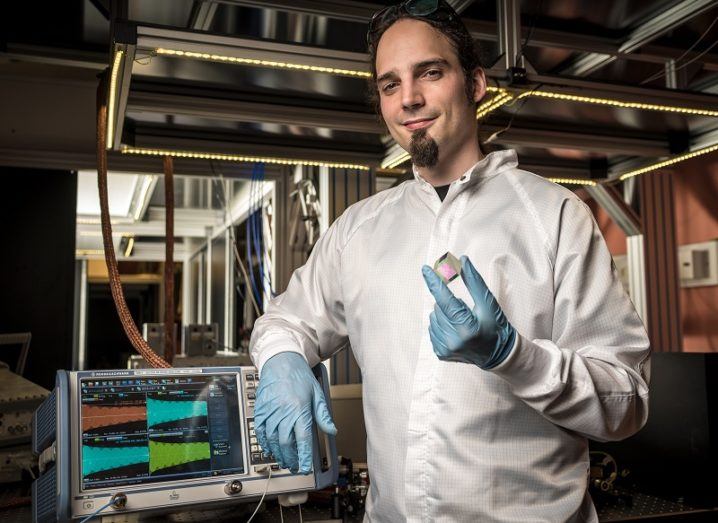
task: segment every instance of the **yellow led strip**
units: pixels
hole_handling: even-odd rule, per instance
[[[158,156],[162,157],[167,156],[182,158],[213,160],[232,162],[261,163],[283,165],[296,165],[319,166],[332,168],[366,170],[371,169],[366,165],[309,160],[246,156],[216,153],[210,153],[189,151],[173,150],[153,149],[129,147],[124,146],[121,150],[122,153],[139,155]]]
[[[558,184],[568,184],[581,185],[596,186],[597,184],[596,180],[573,178],[548,178],[548,180]]]
[[[90,225],[97,225],[101,224],[101,219],[99,218],[82,217],[78,217],[76,221],[77,224]],[[121,221],[112,219],[110,222],[113,226],[119,223],[123,223]]]
[[[505,88],[491,86],[487,86],[486,91],[490,93],[499,93],[503,95],[500,103],[494,106],[488,106],[482,114],[477,114],[477,119],[482,117],[512,100],[530,96],[584,103],[634,109],[718,117],[718,111],[685,107],[622,101],[613,99],[584,96],[537,90],[528,91],[515,95],[507,92]],[[294,70],[316,72],[345,76],[367,78],[371,78],[371,73],[366,71],[354,70],[329,67],[254,59],[208,53],[161,48],[157,48],[154,53],[161,55],[197,59],[223,63],[229,63]]]
[[[104,255],[105,250],[99,249],[76,249],[76,256],[87,256]]]
[[[129,237],[126,249],[125,249],[124,254],[125,258],[130,256],[135,242],[134,237]]]
[[[410,157],[409,153],[405,152],[402,153],[402,154],[389,163],[385,165],[382,165],[382,168],[388,169],[392,169],[408,160]]]
[[[285,69],[290,70],[306,71],[323,73],[354,77],[370,78],[371,74],[366,71],[353,70],[320,66],[254,59],[207,53],[158,48],[154,51],[157,55],[161,55],[197,59],[222,63],[226,63]]]
[[[612,99],[589,97],[546,91],[534,90],[521,94],[523,95],[568,101],[601,105],[605,105],[623,108],[627,108],[652,111],[680,113],[714,117],[718,116],[718,111],[685,107],[642,103],[638,102],[628,102]]]
[[[122,50],[118,50],[115,54],[111,73],[109,91],[107,110],[107,139],[106,148],[111,149],[113,144],[115,121],[115,107],[117,83],[117,78],[121,61],[124,53]]]
[[[627,172],[623,174],[618,179],[622,181],[628,178],[666,167],[692,158],[710,153],[718,150],[718,143],[689,153],[684,154],[638,169]]]
[[[79,232],[79,236],[88,237],[101,237],[103,234],[101,230],[83,230]],[[112,230],[112,236],[119,236],[117,237],[126,236],[130,237],[135,235],[133,232],[125,231],[116,231]]]
[[[497,96],[481,105],[477,110],[477,120],[506,104],[528,96],[574,102],[642,110],[696,115],[703,116],[718,117],[718,111],[686,107],[643,103],[639,102],[627,102],[613,99],[592,97],[537,90],[525,91],[518,94],[513,94],[502,88],[493,88],[492,92],[500,92]]]
[[[501,91],[500,93],[486,102],[480,105],[477,109],[476,118],[479,119],[483,118],[483,117],[514,99],[514,96],[509,93],[505,91]]]

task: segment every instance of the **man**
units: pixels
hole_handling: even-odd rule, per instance
[[[376,14],[370,27],[369,44],[380,112],[393,138],[412,155],[415,179],[352,205],[319,240],[305,266],[295,272],[285,293],[272,300],[265,315],[256,322],[251,342],[252,355],[261,372],[255,415],[259,443],[286,467],[308,473],[311,468],[311,420],[327,433],[335,431],[321,391],[308,369],[350,344],[361,370],[371,486],[366,513],[367,521],[473,521],[530,522],[597,521],[587,489],[589,464],[587,438],[617,440],[635,433],[646,421],[649,344],[644,327],[623,290],[600,232],[587,207],[572,192],[518,168],[515,151],[498,151],[483,157],[477,140],[476,103],[484,96],[486,81],[465,27],[444,0],[411,0]],[[448,251],[462,256],[462,275],[447,285],[428,267]]]

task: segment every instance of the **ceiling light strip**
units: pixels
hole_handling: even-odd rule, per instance
[[[150,149],[146,148],[124,147],[120,151],[125,154],[156,156],[162,157],[167,156],[179,158],[200,159],[232,162],[251,163],[261,163],[283,165],[299,165],[314,166],[344,169],[369,170],[370,168],[366,165],[334,162],[328,162],[313,160],[291,159],[267,157],[260,157],[236,155],[217,153],[211,153],[177,150]]]
[[[664,112],[699,115],[700,116],[710,116],[714,117],[718,116],[718,111],[685,107],[653,104],[649,104],[638,102],[627,102],[619,100],[575,95],[546,91],[535,90],[522,93],[519,97],[528,96],[591,104],[598,105],[606,105],[615,107]]]
[[[117,84],[117,79],[119,72],[121,62],[124,54],[124,50],[118,50],[115,54],[111,71],[110,81],[107,110],[107,141],[106,145],[107,149],[111,149],[113,145],[115,122],[115,111]]]
[[[513,100],[514,96],[509,93],[504,91],[499,94],[493,98],[481,105],[477,109],[476,118],[480,119],[502,106]]]
[[[685,114],[700,116],[718,117],[718,111],[706,109],[643,103],[639,102],[629,102],[613,99],[592,97],[538,90],[525,91],[515,95],[501,89],[495,88],[495,92],[500,92],[495,97],[481,105],[477,110],[477,119],[481,119],[495,110],[511,102],[527,97],[537,97],[572,102],[585,103],[623,108],[662,112]]]
[[[247,65],[291,70],[317,72],[344,76],[366,78],[371,77],[371,73],[364,71],[303,64],[246,58],[224,55],[160,48],[156,48],[154,53],[160,55],[196,59],[221,63],[227,63],[241,65]]]
[[[572,178],[549,178],[547,179],[557,184],[572,185],[579,185],[596,186],[597,182],[593,180],[588,179]]]
[[[513,99],[517,99],[528,96],[617,107],[624,108],[705,116],[718,117],[718,111],[705,109],[644,103],[640,102],[627,102],[615,99],[592,97],[538,90],[525,91],[517,95],[513,95],[507,92],[505,88],[492,86],[486,86],[486,92],[503,94],[497,106],[486,106],[485,110],[479,115],[477,110],[477,118],[482,117]],[[221,63],[228,63],[302,71],[317,72],[351,77],[370,78],[371,72],[304,64],[272,61],[209,53],[162,48],[156,48],[154,52],[159,55],[196,59]],[[115,60],[115,65],[119,66],[117,54]],[[116,69],[113,65],[113,73],[116,77]]]
[[[125,257],[129,257],[131,255],[134,245],[135,242],[134,237],[129,237],[126,249],[125,248],[124,255]]]
[[[409,153],[404,151],[397,157],[386,164],[381,166],[383,167],[381,168],[392,169],[401,164],[407,161],[410,157]]]
[[[79,236],[86,237],[101,237],[103,234],[101,230],[96,230],[92,229],[90,230],[82,230],[78,232]],[[125,236],[130,237],[134,236],[135,233],[130,231],[116,231],[112,230],[112,236],[121,237]]]
[[[651,165],[638,169],[627,172],[619,176],[619,180],[622,181],[631,177],[643,174],[670,166],[680,162],[710,153],[718,150],[718,143],[710,146],[688,153],[677,156]]]

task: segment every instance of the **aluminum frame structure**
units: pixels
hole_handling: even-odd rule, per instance
[[[122,111],[131,110],[160,112],[164,111],[221,120],[259,122],[281,122],[291,118],[300,125],[313,126],[364,133],[381,133],[382,129],[371,114],[313,108],[309,110],[285,104],[267,104],[245,101],[223,101],[168,94],[146,93],[130,94],[131,71],[126,64],[118,77],[122,79],[118,84],[117,125],[112,147],[119,150],[123,123]],[[116,49],[126,49],[128,58],[121,63],[130,64],[130,53],[151,53],[160,47],[190,52],[247,58],[269,61],[286,61],[290,59],[310,65],[359,71],[368,71],[367,56],[360,53],[336,52],[315,47],[212,35],[176,30],[137,26],[134,39],[130,33],[129,42],[115,42]],[[590,97],[620,99],[660,105],[683,105],[718,110],[718,96],[609,84],[579,79],[527,73],[528,82],[540,83],[555,92]],[[588,133],[575,140],[566,132],[546,130],[541,140],[531,138],[529,130],[522,136],[514,131],[511,136],[496,141],[511,144],[524,144],[532,146],[575,147],[583,143],[594,143],[588,150],[603,150],[607,147],[618,154],[631,154],[631,147],[635,147],[634,154],[652,156],[667,152],[668,145],[655,140],[627,139],[617,146]],[[500,84],[507,81],[503,70],[490,70],[487,74]],[[515,26],[511,35],[516,48],[517,33]],[[518,15],[514,9],[511,19],[516,20]],[[505,0],[510,4],[516,6],[516,0]],[[126,37],[129,31],[123,30]]]

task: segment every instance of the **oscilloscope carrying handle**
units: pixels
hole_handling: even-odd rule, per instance
[[[319,443],[315,437],[314,446],[314,471],[316,483],[316,489],[319,490],[331,485],[335,484],[338,478],[338,462],[335,436],[329,435],[315,428],[315,434],[324,439],[326,452],[327,466],[326,470],[322,469],[321,455],[319,447]],[[327,406],[332,416],[333,414],[330,398],[329,381],[327,370],[325,366],[320,363],[312,369],[315,376],[319,382],[325,395]]]
[[[57,370],[55,389],[33,415],[33,432],[32,447],[34,455],[39,455],[50,446],[55,445],[55,465],[37,478],[32,485],[32,521],[38,523],[70,521],[70,494],[68,486],[71,481],[71,470],[69,461],[70,451],[70,404],[62,399],[69,397],[70,376],[66,370]]]

